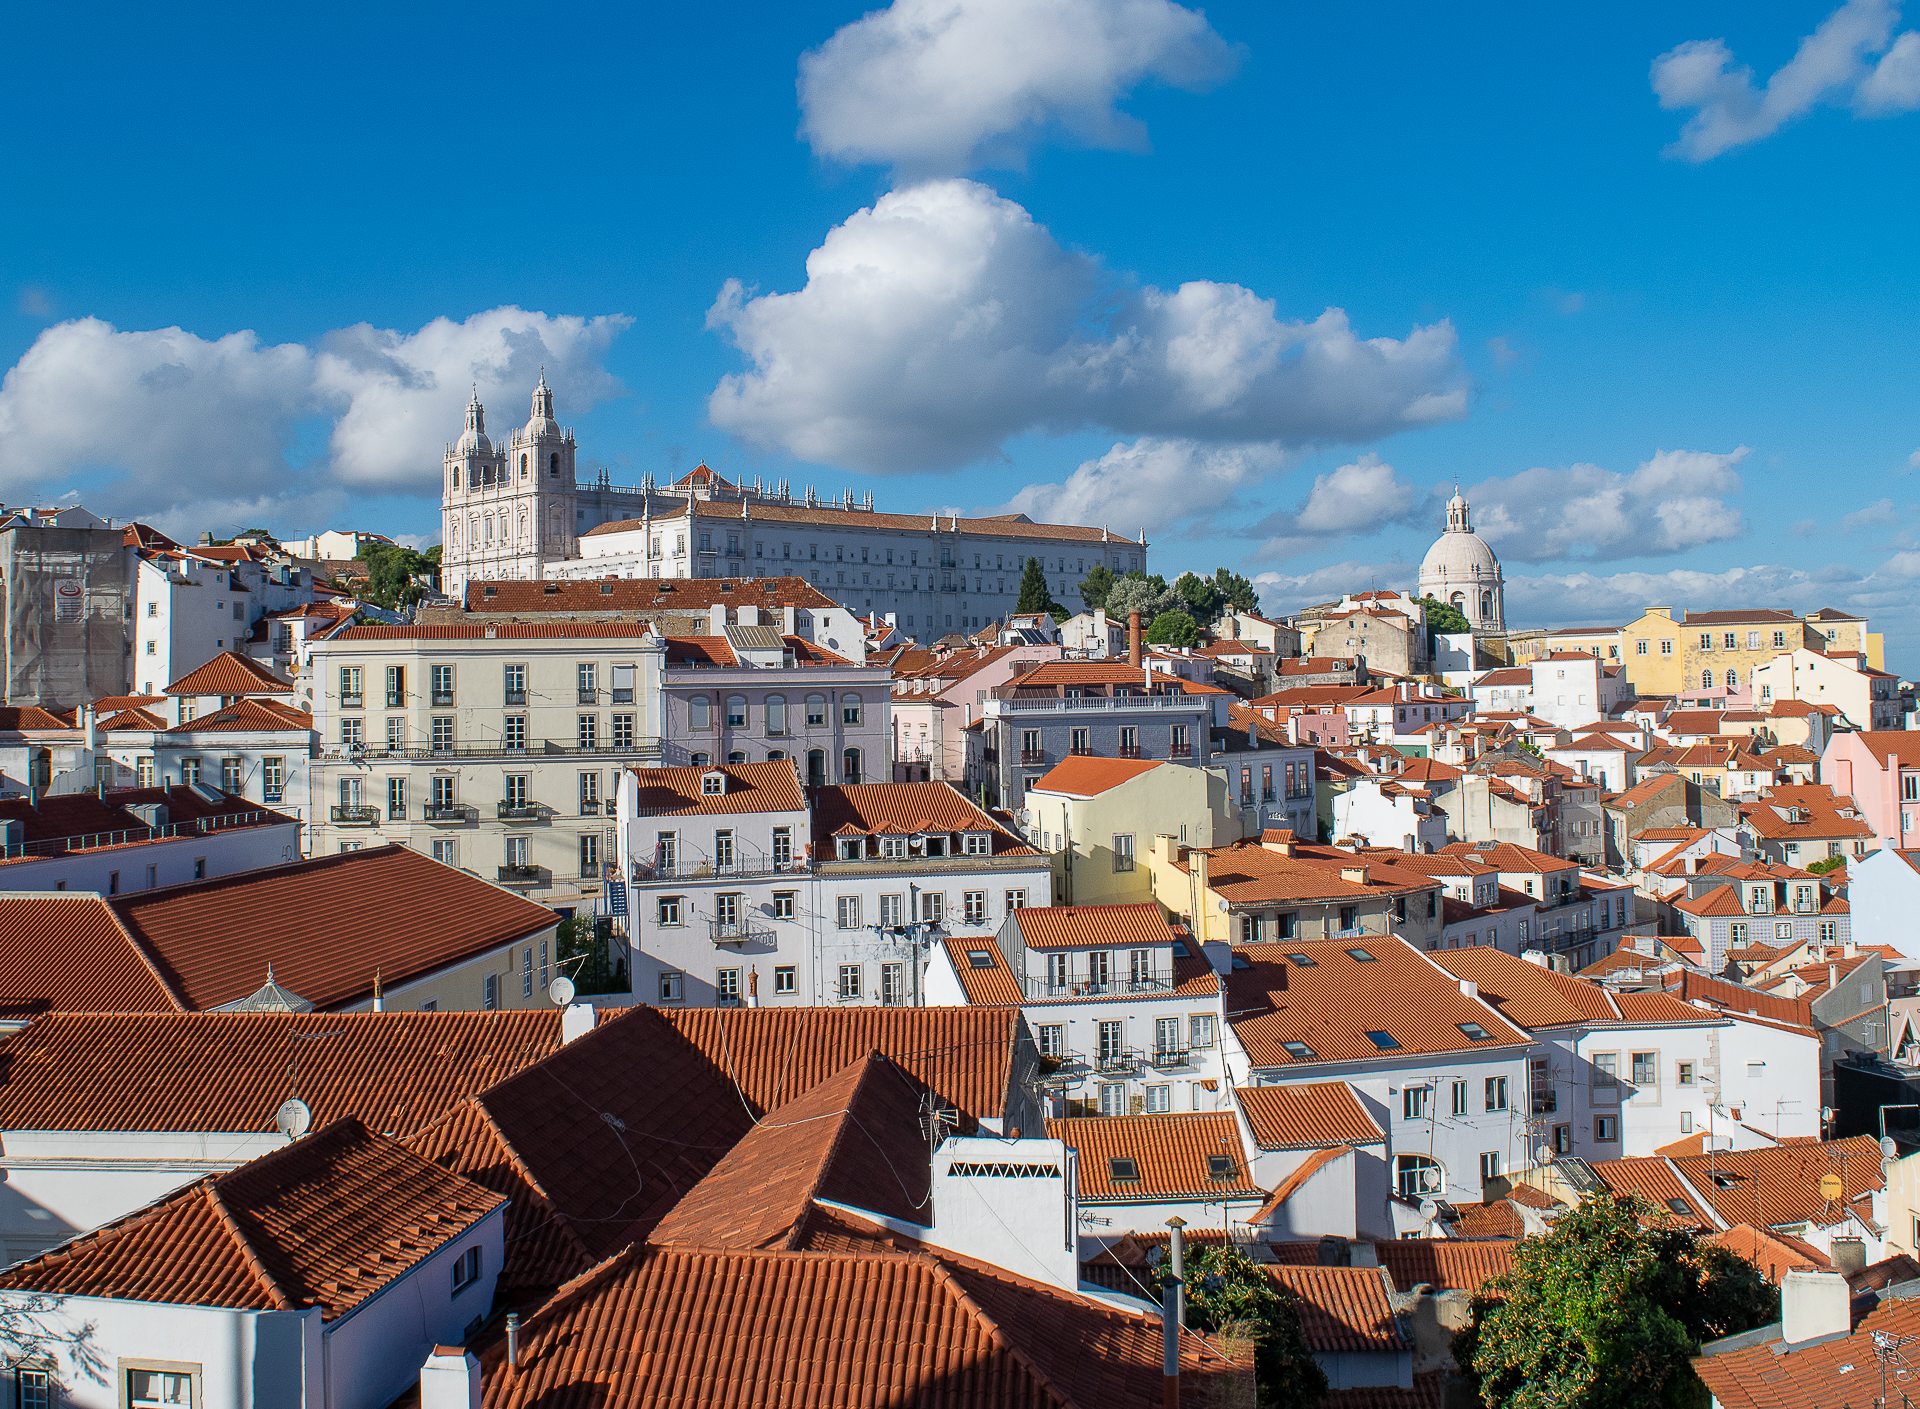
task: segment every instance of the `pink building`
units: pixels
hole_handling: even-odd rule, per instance
[[[1823,753],[1820,776],[1836,794],[1850,794],[1862,816],[1872,828],[1878,845],[1905,848],[1920,846],[1920,731],[1860,731],[1836,733],[1828,742]],[[1865,844],[1861,842],[1858,854],[1864,854]]]

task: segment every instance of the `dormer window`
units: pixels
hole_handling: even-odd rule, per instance
[[[965,835],[965,854],[970,855],[988,855],[991,850],[991,840],[989,834],[982,832],[970,832]]]
[[[901,859],[906,856],[907,848],[906,838],[895,835],[882,837],[882,855],[889,859]]]
[[[928,858],[943,857],[947,854],[948,837],[944,834],[926,834],[923,839],[923,855]]]
[[[701,791],[703,796],[717,796],[726,794],[726,775],[718,770],[708,772],[702,775],[701,784]]]
[[[865,839],[860,837],[845,837],[837,839],[838,859],[843,860],[853,860],[862,859],[864,854]]]

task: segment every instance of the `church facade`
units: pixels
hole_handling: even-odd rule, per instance
[[[604,472],[582,484],[577,477],[575,434],[555,419],[553,393],[541,376],[527,424],[497,441],[488,436],[477,392],[467,405],[464,433],[446,448],[443,465],[442,588],[462,598],[470,581],[495,580],[799,576],[861,616],[893,616],[903,633],[925,640],[1007,619],[1017,604],[1020,578],[1029,557],[1039,559],[1055,601],[1079,609],[1078,583],[1098,564],[1121,573],[1148,570],[1145,534],[1131,540],[1102,528],[1036,523],[1023,514],[970,518],[949,514],[895,514],[876,511],[871,493],[822,499],[811,486],[796,496],[786,482],[733,484],[703,464],[664,487],[647,475],[638,487],[614,486]]]
[[[1423,559],[1418,578],[1418,593],[1454,606],[1463,613],[1476,637],[1504,634],[1504,580],[1499,561],[1489,545],[1471,528],[1469,502],[1457,490],[1447,505],[1447,526]]]

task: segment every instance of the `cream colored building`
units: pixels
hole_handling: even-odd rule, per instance
[[[1674,696],[1683,688],[1685,658],[1680,645],[1682,626],[1675,620],[1672,607],[1647,607],[1640,618],[1619,628],[1622,660],[1637,695]]]
[[[1896,731],[1904,726],[1898,679],[1865,663],[1862,654],[1814,650],[1803,647],[1782,652],[1752,670],[1756,709],[1767,712],[1775,702],[1797,700],[1839,707],[1847,721],[1861,730]]]
[[[603,867],[614,859],[612,799],[621,769],[660,762],[663,641],[638,623],[571,623],[356,628],[315,646],[312,660],[315,754],[309,768],[315,855],[394,841],[557,908],[589,904],[601,896]]]
[[[1028,841],[1054,857],[1056,899],[1062,905],[1132,904],[1153,900],[1154,889],[1146,860],[1155,836],[1169,833],[1185,844],[1206,848],[1241,839],[1241,812],[1232,802],[1226,778],[1214,770],[1183,767],[1162,761],[1070,756],[1041,778],[1026,794]]]

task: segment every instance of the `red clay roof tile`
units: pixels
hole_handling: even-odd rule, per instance
[[[1262,1199],[1265,1193],[1252,1179],[1245,1165],[1235,1120],[1231,1112],[1197,1112],[1119,1117],[1079,1117],[1046,1121],[1047,1138],[1062,1140],[1079,1151],[1080,1197],[1087,1202],[1151,1202],[1157,1199],[1210,1198]],[[1139,1179],[1115,1181],[1111,1161],[1118,1159],[1134,1160]],[[1216,1156],[1228,1159],[1225,1174],[1217,1178],[1211,1173],[1209,1161]]]
[[[1258,1147],[1273,1150],[1340,1145],[1364,1145],[1382,1143],[1385,1134],[1361,1104],[1352,1087],[1343,1081],[1273,1086],[1239,1087],[1233,1091]]]
[[[632,770],[638,784],[636,811],[637,816],[684,816],[776,812],[805,812],[806,806],[795,765],[790,759],[775,762]],[[713,772],[726,777],[725,792],[704,793],[702,779]]]
[[[166,687],[164,693],[169,696],[233,696],[293,694],[293,683],[280,678],[256,662],[235,652],[227,651]]]

